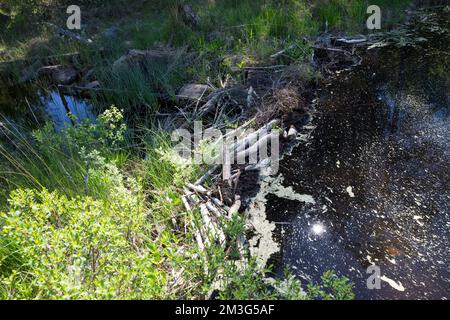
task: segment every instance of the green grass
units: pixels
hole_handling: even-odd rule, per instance
[[[253,298],[257,299],[290,298],[344,299],[353,297],[349,281],[326,272],[322,284],[311,285],[307,293],[302,292],[299,281],[289,275],[274,285],[265,283],[264,274],[269,271],[262,269],[252,261],[243,271],[236,267],[233,250],[228,254],[214,246],[200,253],[192,233],[192,226],[199,223],[199,212],[184,210],[180,196],[185,183],[198,177],[202,168],[191,163],[182,163],[174,156],[169,134],[155,123],[154,113],[160,109],[161,94],[175,106],[174,95],[183,84],[210,82],[218,87],[225,78],[232,76],[238,83],[243,79],[234,69],[251,64],[270,63],[269,55],[296,43],[288,53],[292,63],[300,65],[309,59],[312,49],[302,41],[304,37],[314,37],[328,25],[329,30],[356,33],[364,31],[367,1],[321,0],[314,1],[236,0],[211,1],[199,0],[191,2],[202,19],[198,29],[191,29],[182,23],[175,7],[182,1],[147,1],[146,5],[119,0],[107,5],[99,1],[83,1],[87,14],[87,28],[84,33],[94,38],[94,44],[88,45],[56,37],[44,27],[21,28],[19,23],[27,11],[30,20],[38,21],[42,15],[39,10],[31,14],[27,6],[40,1],[14,2],[14,18],[7,34],[0,37],[0,61],[26,58],[30,65],[41,57],[80,51],[82,60],[60,62],[74,64],[77,68],[93,67],[104,91],[93,95],[91,102],[96,112],[101,115],[96,123],[86,122],[56,133],[50,124],[31,131],[5,118],[1,120],[0,165],[0,284],[0,298],[90,298],[95,299],[118,298],[202,298],[210,291],[216,271],[222,270],[225,277],[220,297],[224,299]],[[166,63],[143,62],[143,66],[112,70],[112,63],[126,52],[127,48],[148,49],[161,44],[170,46],[176,54]],[[386,28],[402,18],[400,14],[410,0],[374,0],[371,4],[379,4],[387,18]],[[227,237],[232,240],[242,233],[245,224],[243,219],[235,218],[223,225]],[[116,24],[120,30],[118,37],[112,40],[102,37],[102,30]],[[55,8],[50,11],[53,21],[61,24],[64,20]],[[98,17],[88,16],[98,7]],[[17,77],[22,69],[18,68],[12,71]],[[290,288],[282,294],[277,287]]]
[[[369,5],[379,5],[382,15],[382,29],[385,30],[392,28],[394,24],[400,22],[404,16],[404,9],[413,1],[405,0],[375,0],[371,1],[363,0],[319,0],[314,2],[312,11],[314,16],[320,23],[322,29],[328,26],[328,30],[337,31],[344,31],[350,33],[362,33],[366,32],[365,25],[368,15],[366,11]]]

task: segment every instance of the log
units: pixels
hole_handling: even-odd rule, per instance
[[[271,55],[270,57],[272,60],[276,60],[283,55],[284,55],[284,53],[295,48],[297,46],[294,44],[292,45],[287,48],[277,52],[276,53]]]
[[[228,216],[231,220],[232,216],[232,215],[237,214],[239,212],[241,205],[241,200],[239,195],[236,195],[235,197],[235,201],[233,205],[230,208],[228,212]]]
[[[210,168],[207,172],[194,183],[194,185],[199,185],[205,182],[209,177],[211,175],[219,168],[219,165],[214,165],[214,166]]]
[[[221,245],[224,245],[226,241],[226,238],[223,232],[217,228],[217,227],[212,221],[209,216],[210,214],[209,210],[207,208],[206,204],[202,203],[201,205],[200,203],[200,208],[203,219],[205,222],[205,228],[210,231],[214,239],[217,239]]]
[[[227,217],[220,211],[222,210],[221,207],[217,207],[213,201],[212,199],[208,201],[207,200],[206,205],[209,211],[213,213],[219,221],[222,219],[226,219],[229,217]]]
[[[65,36],[79,42],[90,44],[94,43],[93,42],[91,39],[87,39],[79,35],[74,32],[67,30],[54,24],[47,22],[45,22],[43,23],[55,30],[56,33],[61,36]]]
[[[191,183],[188,183],[187,186],[190,189],[195,192],[205,195],[206,195],[210,192],[207,189],[200,185],[195,185]]]
[[[339,44],[357,44],[362,43],[367,41],[367,38],[363,36],[360,38],[348,39],[344,38],[340,38],[336,39],[336,43]]]
[[[179,92],[176,96],[179,100],[184,100],[199,101],[203,99],[203,98],[211,89],[208,85],[196,84],[187,84],[181,88]]]

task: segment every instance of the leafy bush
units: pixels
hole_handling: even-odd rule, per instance
[[[250,259],[249,264],[244,266],[230,262],[224,263],[224,271],[222,279],[222,289],[219,293],[219,298],[224,300],[235,299],[259,299],[311,300],[319,299],[334,300],[350,300],[354,299],[354,295],[352,291],[353,285],[347,278],[338,276],[334,271],[326,271],[321,278],[321,283],[317,284],[307,284],[307,290],[304,290],[299,279],[294,276],[287,268],[282,278],[266,278],[266,274],[270,274],[270,268],[264,269],[257,265],[255,259]]]
[[[47,299],[52,298],[70,299],[139,298],[157,298],[163,296],[166,277],[164,271],[160,269],[163,258],[151,241],[140,189],[126,190],[121,182],[113,190],[110,201],[94,200],[88,197],[78,197],[73,199],[45,190],[38,192],[30,190],[18,190],[12,193],[9,212],[0,213],[3,221],[2,234],[3,241],[9,241],[19,248],[24,264],[1,276],[2,295],[6,298],[26,299],[33,298]]]
[[[355,296],[352,290],[353,285],[348,278],[344,277],[339,277],[332,271],[326,271],[321,278],[322,282],[321,284],[308,284],[308,294],[312,299],[335,300],[353,300]]]
[[[99,116],[97,122],[87,121],[64,129],[57,134],[50,122],[42,128],[37,130],[31,135],[24,133],[10,123],[0,127],[0,133],[4,134],[6,141],[4,145],[0,143],[0,157],[4,160],[0,165],[2,173],[1,178],[5,180],[6,187],[4,192],[8,193],[17,188],[34,188],[38,189],[45,188],[52,190],[57,189],[66,194],[72,196],[89,193],[92,197],[99,197],[108,193],[109,184],[102,184],[97,178],[98,172],[112,170],[108,164],[108,160],[118,158],[122,151],[120,149],[125,139],[126,127],[122,120],[122,114],[120,110],[113,106]],[[9,150],[8,145],[20,146],[20,148]],[[104,179],[110,179],[106,175]]]

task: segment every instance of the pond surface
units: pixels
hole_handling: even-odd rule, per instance
[[[30,128],[38,127],[48,120],[52,122],[56,131],[58,131],[75,122],[80,122],[86,119],[96,120],[91,107],[88,101],[68,95],[62,94],[56,89],[47,90],[33,84],[29,84],[13,87],[0,87],[0,115],[17,123],[25,124]]]
[[[448,9],[422,10],[389,45],[359,49],[364,62],[350,71],[342,72],[330,79],[320,93],[313,122],[315,129],[288,155],[281,161],[278,176],[263,178],[261,195],[256,198],[253,208],[263,208],[268,221],[262,229],[270,233],[250,242],[253,253],[260,258],[268,258],[280,274],[286,266],[302,280],[318,282],[325,270],[333,270],[353,281],[356,299],[450,299],[450,204],[450,112],[449,97],[450,87],[449,60],[450,44]],[[380,266],[381,275],[381,289],[368,290],[366,269],[372,265]]]

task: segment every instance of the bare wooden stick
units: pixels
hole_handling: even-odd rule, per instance
[[[276,52],[276,53],[271,55],[270,57],[272,60],[276,60],[277,59],[285,53],[286,51],[291,50],[297,46],[294,44],[292,45],[289,46],[289,47],[279,51],[280,52]]]
[[[195,185],[191,183],[188,183],[187,186],[191,190],[201,194],[207,195],[210,192],[207,189],[200,185]]]
[[[220,211],[220,207],[216,207],[214,203],[212,201],[214,200],[209,200],[211,201],[206,202],[206,206],[210,212],[211,212],[219,219],[225,218],[225,215]]]
[[[202,203],[204,204],[200,204],[201,213],[204,221],[205,221],[205,228],[210,231],[214,239],[217,239],[221,245],[224,245],[226,240],[225,236],[222,231],[218,229],[216,225],[214,224],[210,218],[210,213],[208,209],[207,208],[206,204]]]
[[[228,212],[228,217],[231,218],[233,214],[237,214],[238,213],[241,206],[241,203],[240,196],[238,195],[235,196],[235,201],[233,205],[230,208]]]
[[[214,166],[210,168],[207,172],[194,183],[194,185],[200,185],[206,181],[212,173],[213,174],[219,167],[219,165],[214,165]]]
[[[188,201],[186,196],[183,195],[181,198],[184,206],[187,211],[191,211],[192,209]]]

